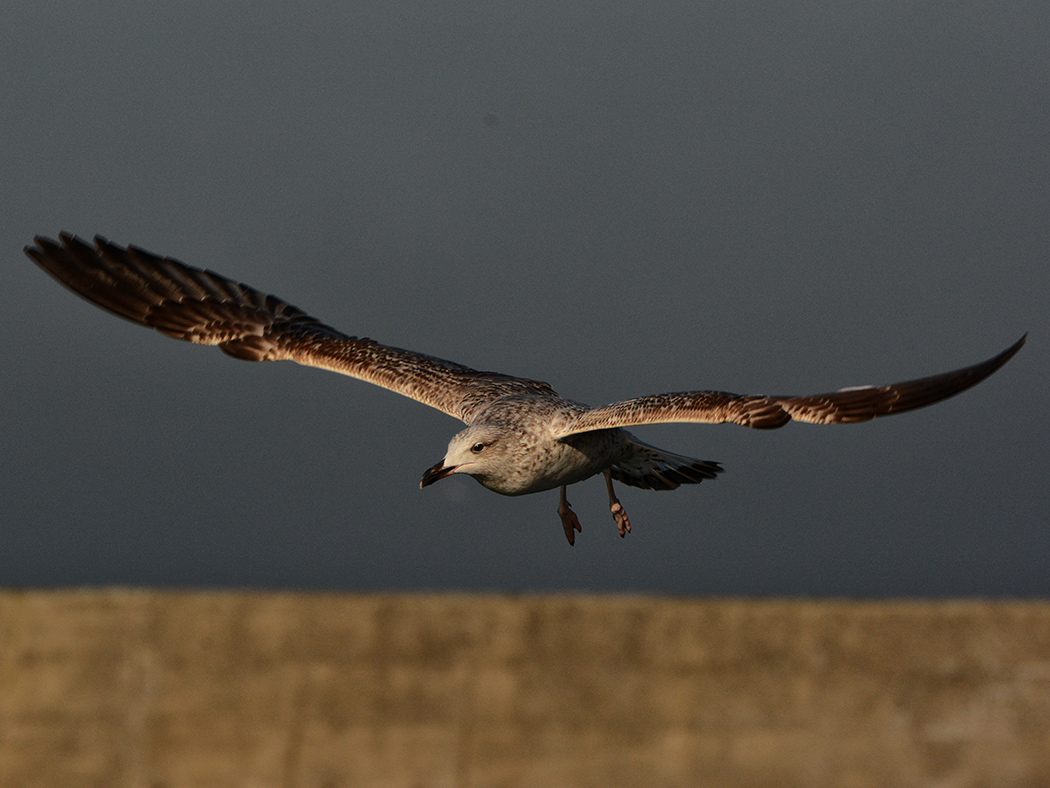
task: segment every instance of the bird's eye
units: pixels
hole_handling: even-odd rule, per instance
[[[479,442],[470,447],[471,452],[477,454],[483,451],[485,445]]]

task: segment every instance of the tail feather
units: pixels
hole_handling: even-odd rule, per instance
[[[713,479],[724,470],[718,462],[700,460],[664,451],[634,439],[634,452],[611,467],[611,474],[613,479],[624,484],[642,489],[661,490],[673,490],[684,484],[698,484],[707,479]]]

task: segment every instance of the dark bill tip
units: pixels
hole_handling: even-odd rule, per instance
[[[439,462],[427,470],[423,475],[420,482],[421,489],[452,474],[458,466],[445,467],[443,460]]]

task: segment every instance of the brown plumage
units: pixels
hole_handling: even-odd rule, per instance
[[[122,248],[97,235],[93,245],[63,232],[57,242],[40,236],[25,253],[62,284],[102,308],[173,337],[200,344],[215,345],[231,356],[250,361],[288,360],[345,374],[384,387],[461,419],[469,426],[451,439],[445,458],[423,474],[422,487],[458,472],[471,475],[489,489],[511,496],[561,487],[559,514],[570,545],[580,526],[565,497],[566,486],[600,473],[605,476],[612,513],[622,537],[631,525],[612,489],[612,479],[644,489],[667,490],[713,478],[723,470],[718,463],[681,456],[646,445],[622,428],[629,426],[668,422],[733,423],[760,429],[778,428],[792,420],[823,424],[855,422],[918,408],[943,400],[980,382],[1005,364],[1024,345],[1025,337],[990,360],[952,372],[890,385],[857,387],[813,396],[747,396],[715,391],[680,392],[641,397],[594,408],[561,397],[546,383],[472,369],[457,363],[344,334],[282,300],[226,278],[132,246]]]
[[[982,363],[950,372],[895,384],[851,387],[828,393],[804,396],[748,396],[715,391],[684,392],[647,396],[590,409],[576,417],[559,437],[595,429],[671,422],[732,423],[759,429],[776,429],[792,420],[820,424],[852,423],[921,408],[952,396],[982,381],[1004,365],[1024,344],[1026,336],[996,356]]]

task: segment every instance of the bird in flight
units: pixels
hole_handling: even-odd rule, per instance
[[[558,513],[570,546],[581,526],[566,497],[566,487],[601,473],[605,479],[611,512],[621,537],[631,530],[630,521],[613,488],[613,481],[644,489],[667,490],[712,479],[723,470],[720,464],[667,452],[639,440],[624,427],[671,422],[732,423],[759,429],[779,428],[792,420],[821,424],[852,423],[911,410],[944,400],[982,381],[1006,363],[1023,345],[1027,335],[988,361],[951,372],[889,385],[853,387],[811,396],[749,396],[717,391],[694,391],[643,396],[594,408],[559,396],[547,383],[472,369],[464,365],[342,333],[280,299],[224,277],[133,246],[122,247],[96,235],[93,244],[63,232],[57,241],[39,236],[24,252],[59,282],[101,308],[175,338],[217,347],[233,357],[253,361],[289,360],[355,377],[401,394],[462,420],[468,426],[451,438],[445,457],[423,473],[421,488],[455,474],[467,474],[497,493],[514,496],[561,488]]]

